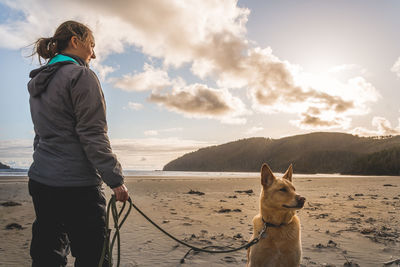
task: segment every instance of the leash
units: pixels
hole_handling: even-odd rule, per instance
[[[119,220],[126,206],[126,202],[124,202],[119,213],[116,206],[116,202],[115,195],[112,195],[107,207],[106,220],[106,228],[107,230],[102,253],[98,267],[105,267],[103,265],[105,261],[108,261],[108,267],[112,267],[112,254],[115,241],[117,239],[117,267],[119,267],[120,263],[120,230],[123,224],[126,220],[130,213],[132,207],[136,209],[142,216],[154,226],[166,235],[172,239],[180,244],[190,248],[189,250],[181,260],[181,263],[184,263],[185,258],[189,255],[191,251],[200,252],[204,252],[213,254],[230,253],[243,249],[246,249],[258,243],[261,238],[263,238],[266,231],[268,227],[268,223],[264,223],[263,229],[260,231],[259,235],[246,244],[236,248],[232,248],[227,250],[211,250],[208,248],[216,248],[220,249],[225,247],[221,246],[216,246],[196,247],[176,238],[161,227],[152,220],[133,203],[130,197],[128,199],[129,204],[129,208],[123,217],[120,223]],[[111,211],[114,224],[115,231],[113,236],[111,240],[111,229],[109,229],[109,223],[110,213]]]
[[[128,209],[120,223],[119,220],[126,206],[126,202],[124,202],[119,213],[116,206],[116,200],[115,195],[112,195],[110,200],[107,206],[106,219],[106,235],[103,246],[102,254],[99,263],[98,267],[107,267],[103,266],[104,262],[108,262],[108,267],[112,267],[112,253],[115,241],[117,239],[117,267],[119,267],[120,263],[120,231],[119,231],[123,224],[126,220],[130,213],[132,206],[130,204]],[[111,230],[109,226],[110,210],[112,213],[112,219],[113,217],[115,231],[112,239],[110,244]],[[129,202],[132,203],[129,197]]]

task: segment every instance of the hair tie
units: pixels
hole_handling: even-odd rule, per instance
[[[52,37],[50,37],[48,42],[47,45],[47,50],[50,50],[50,46],[54,44],[54,38]]]

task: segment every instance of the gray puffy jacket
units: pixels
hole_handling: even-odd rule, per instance
[[[106,108],[104,97],[100,84],[96,76],[80,58],[72,55],[65,55],[75,60],[63,61],[47,65],[31,71],[28,86],[30,97],[30,109],[35,132],[33,162],[28,172],[29,178],[49,186],[68,187],[100,185],[103,181],[112,188],[122,185],[124,179],[121,166],[112,151],[107,133]]]

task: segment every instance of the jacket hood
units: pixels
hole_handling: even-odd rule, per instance
[[[39,68],[32,70],[29,75],[31,79],[28,84],[28,90],[31,96],[34,97],[39,95],[47,89],[48,85],[55,75],[60,68],[65,65],[70,64],[76,64],[77,63],[82,66],[89,67],[83,60],[76,56],[67,54],[63,54],[68,57],[72,58],[76,61],[60,61],[56,63],[52,64],[47,64]]]

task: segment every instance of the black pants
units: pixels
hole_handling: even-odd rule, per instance
[[[71,250],[72,254],[75,258],[75,267],[97,267],[101,256],[104,240],[106,235],[105,222],[105,212],[106,202],[104,193],[100,186],[80,187],[50,187],[29,179],[29,192],[32,197],[36,215],[36,219],[33,224],[32,229],[32,238],[30,251],[33,267],[41,267],[66,266],[67,262],[67,256]],[[109,266],[106,259],[104,266]]]

